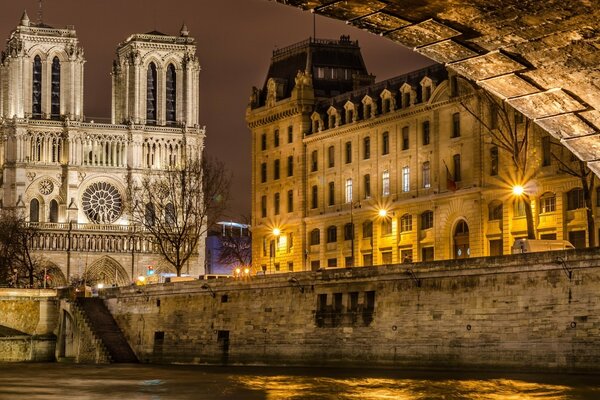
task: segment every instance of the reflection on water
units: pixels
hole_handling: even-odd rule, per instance
[[[351,400],[458,399],[489,400],[520,399],[600,399],[600,379],[596,376],[556,375],[458,373],[386,370],[377,370],[305,368],[276,368],[172,366],[126,365],[94,366],[88,365],[44,364],[0,364],[0,400],[23,399],[120,399],[124,400],[203,399],[229,400]]]

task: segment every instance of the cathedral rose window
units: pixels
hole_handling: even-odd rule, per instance
[[[87,187],[82,196],[82,203],[83,209],[87,217],[94,223],[111,223],[118,219],[122,212],[122,199],[117,189],[111,184],[104,182],[96,182]]]

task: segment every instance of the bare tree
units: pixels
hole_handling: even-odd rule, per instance
[[[229,265],[240,265],[247,266],[251,264],[252,253],[251,252],[251,233],[248,231],[247,235],[244,235],[243,232],[236,233],[231,230],[226,232],[221,238],[220,247],[219,263]]]
[[[37,227],[28,223],[19,211],[12,210],[1,210],[0,215],[0,269],[4,272],[0,274],[4,278],[5,282],[15,286],[20,285],[30,287],[41,286],[46,278],[46,274],[44,270],[45,262],[41,255],[35,255],[32,251],[33,240],[35,236],[39,234]]]
[[[204,238],[208,229],[225,210],[229,198],[230,176],[222,162],[204,157],[201,162],[189,160],[181,166],[162,171],[149,173],[142,181],[140,187],[134,187],[130,196],[131,202],[131,214],[133,222],[141,226],[156,248],[175,269],[179,277],[185,264],[193,255],[198,254],[198,242]]]
[[[512,178],[514,184],[524,185],[527,179],[534,177],[536,171],[532,169],[528,159],[528,155],[532,125],[531,121],[500,99],[485,91],[478,89],[471,85],[476,93],[479,101],[479,110],[465,101],[461,101],[461,106],[480,123],[484,130],[491,137],[492,143],[510,157],[514,176]],[[525,191],[519,200],[524,201],[527,226],[527,237],[535,240],[535,229],[530,197]],[[489,110],[489,118],[484,117],[483,109]]]
[[[575,159],[571,153],[568,162],[562,154],[564,148],[565,147],[558,143],[552,142],[551,143],[560,147],[561,154],[558,154],[554,151],[551,152],[552,158],[558,162],[559,171],[566,173],[580,179],[586,211],[586,218],[588,230],[588,246],[591,247],[595,245],[595,225],[593,211],[593,201],[592,197],[596,182],[596,176],[587,166],[585,162],[576,158]]]

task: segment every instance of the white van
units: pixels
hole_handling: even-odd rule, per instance
[[[569,241],[565,240],[541,240],[527,239],[516,239],[512,247],[512,254],[517,254],[535,252],[540,252],[561,250],[576,249]]]

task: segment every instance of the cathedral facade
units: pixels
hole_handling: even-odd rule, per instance
[[[59,29],[30,21],[25,12],[19,24],[10,36],[0,64],[0,99],[1,121],[0,162],[2,166],[1,207],[20,209],[27,220],[40,230],[31,246],[54,273],[53,279],[60,284],[74,277],[110,284],[127,284],[151,267],[156,271],[171,271],[169,267],[143,234],[136,230],[127,211],[128,192],[146,176],[178,165],[184,159],[200,159],[203,150],[205,131],[198,125],[199,68],[195,42],[184,25],[179,36],[169,36],[156,31],[132,35],[118,45],[112,69],[112,110],[110,123],[87,120],[84,113],[84,54],[72,25]],[[192,258],[182,273],[197,275],[203,272],[203,257]],[[202,247],[197,254],[205,254]]]
[[[525,157],[530,167],[524,183],[516,180],[511,157],[497,140],[502,135],[498,127],[500,117],[468,84],[442,65],[435,65],[377,83],[367,72],[357,43],[343,37],[339,40],[309,40],[274,51],[264,87],[253,90],[246,116],[252,137],[252,188],[253,266],[268,273],[415,262],[510,254],[515,239],[528,236],[524,200],[512,194],[513,185],[523,184],[530,199],[536,239],[569,240],[577,247],[596,246],[587,218],[588,209],[596,215],[600,197],[598,191],[592,191],[593,205],[586,207],[581,179],[564,172],[569,168],[578,170],[577,160],[561,145],[513,109],[506,109],[501,119],[527,142]]]

